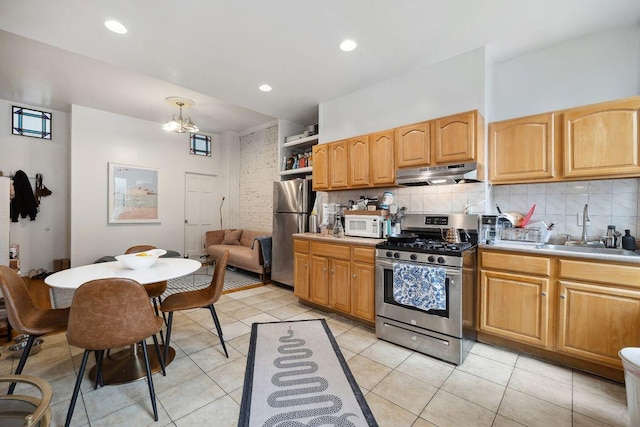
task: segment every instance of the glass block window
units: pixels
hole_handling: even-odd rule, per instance
[[[194,155],[198,155],[211,157],[211,137],[206,135],[198,134],[191,134],[190,141],[190,153]]]
[[[51,140],[51,129],[52,113],[51,113],[14,106],[12,108],[12,134]]]

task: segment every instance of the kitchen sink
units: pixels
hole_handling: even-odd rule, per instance
[[[578,253],[586,253],[610,255],[636,256],[640,256],[640,254],[631,250],[611,248],[606,248],[602,246],[594,245],[588,245],[584,246],[578,245],[550,245],[547,244],[536,246],[536,248],[543,249],[554,250]]]

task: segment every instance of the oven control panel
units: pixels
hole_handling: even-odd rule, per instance
[[[426,264],[455,267],[462,267],[462,257],[458,256],[442,255],[436,254],[420,253],[405,251],[399,251],[391,249],[376,249],[376,258],[382,259],[386,259],[390,261],[400,261],[409,263]]]

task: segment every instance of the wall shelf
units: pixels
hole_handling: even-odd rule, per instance
[[[312,173],[312,166],[307,167],[294,169],[292,169],[279,172],[281,176],[292,175],[301,174]]]
[[[283,147],[290,148],[305,148],[310,147],[316,144],[318,140],[319,136],[318,134],[311,136],[292,141],[283,143]]]

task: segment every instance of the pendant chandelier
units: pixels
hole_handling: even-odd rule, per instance
[[[171,104],[179,106],[179,112],[178,117],[174,114],[171,120],[170,120],[163,125],[163,129],[167,131],[172,131],[178,133],[184,133],[186,132],[195,133],[199,131],[198,127],[194,124],[189,116],[183,119],[182,111],[183,107],[188,108],[192,107],[196,104],[191,100],[185,98],[173,97],[168,97],[165,101]]]

